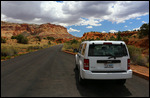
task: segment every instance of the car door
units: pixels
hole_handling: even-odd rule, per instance
[[[85,42],[82,46],[81,52],[79,56],[79,60],[80,68],[83,68],[83,65],[85,57],[85,53],[87,44]]]
[[[78,50],[76,61],[77,65],[79,65],[79,62],[81,55],[82,48],[83,44],[80,44],[79,49],[78,48],[79,52]]]

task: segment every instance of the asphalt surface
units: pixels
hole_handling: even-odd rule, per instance
[[[1,62],[1,97],[84,97],[137,97],[149,97],[149,81],[141,78],[137,76],[133,75],[133,78],[127,80],[124,86],[117,85],[114,81],[94,81],[88,80],[84,86],[79,85],[78,80],[78,72],[75,68],[74,61],[74,56],[63,52],[61,51],[62,45],[58,45],[49,48],[30,53],[5,61]]]

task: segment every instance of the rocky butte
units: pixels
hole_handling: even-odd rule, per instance
[[[12,23],[1,21],[1,37],[5,37],[10,38],[11,36],[15,36],[19,34],[23,34],[27,36],[36,36],[45,37],[50,36],[56,38],[74,38],[76,37],[72,35],[67,32],[67,28],[66,28],[62,26],[49,23],[39,25],[35,24],[26,24]]]

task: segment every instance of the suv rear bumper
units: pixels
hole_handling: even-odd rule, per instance
[[[131,69],[126,71],[127,72],[121,72],[117,73],[119,72],[115,73],[101,73],[103,72],[99,73],[93,73],[90,71],[84,70],[83,68],[82,73],[82,78],[85,79],[125,79],[132,78],[132,70]]]

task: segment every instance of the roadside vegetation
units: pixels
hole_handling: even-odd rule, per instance
[[[82,41],[78,41],[74,39],[69,41],[68,41],[63,44],[63,46],[62,50],[64,51],[64,50],[68,51],[73,52],[74,49],[78,49],[81,42]]]
[[[52,38],[50,39],[44,39],[44,38],[42,39],[41,37],[37,36],[34,38],[28,38],[23,35],[19,34],[21,35],[13,36],[9,39],[6,39],[1,37],[1,60],[5,60],[9,59],[13,57],[19,56],[25,54],[29,52],[33,52],[38,50],[50,47],[56,45],[56,43],[54,43],[54,40],[50,40],[55,38],[50,37]]]
[[[135,64],[149,67],[149,55],[142,55],[142,53],[143,49],[135,47],[136,46],[131,45],[127,45],[129,52],[131,60],[131,64]]]

